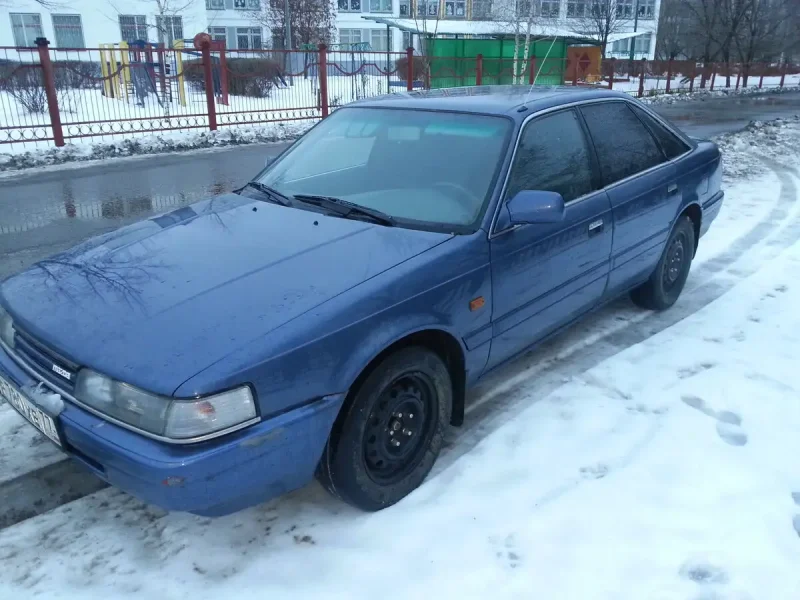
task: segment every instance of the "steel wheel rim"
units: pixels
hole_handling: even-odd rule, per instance
[[[673,288],[679,279],[683,271],[686,258],[686,253],[685,234],[680,234],[673,239],[668,248],[665,258],[662,276],[663,288],[668,291]]]
[[[382,391],[369,416],[363,439],[363,454],[368,475],[377,483],[389,485],[401,480],[417,467],[423,459],[433,433],[438,402],[435,386],[428,376],[419,372],[401,374]]]

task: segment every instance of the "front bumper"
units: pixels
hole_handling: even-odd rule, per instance
[[[344,393],[322,398],[296,409],[222,437],[192,445],[173,445],[146,438],[102,419],[65,400],[65,408],[58,417],[66,453],[105,481],[148,503],[173,511],[184,511],[206,516],[222,516],[265,501],[303,486],[311,480],[334,421],[344,400]],[[0,374],[20,387],[36,382],[0,347]]]

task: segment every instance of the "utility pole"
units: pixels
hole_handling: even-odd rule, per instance
[[[633,72],[632,71],[635,58],[635,40],[636,36],[633,36],[630,41],[629,66],[629,73]],[[640,0],[636,0],[635,6],[634,23],[634,27],[633,32],[636,33],[638,28],[638,24],[639,4]]]
[[[284,42],[285,51],[284,58],[284,72],[288,74],[292,71],[291,66],[291,57],[292,43],[291,20],[291,15],[290,0],[284,0],[284,9],[285,29],[284,33],[285,37]],[[290,85],[293,85],[293,78],[287,75]]]

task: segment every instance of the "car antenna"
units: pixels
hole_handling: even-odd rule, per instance
[[[553,47],[558,37],[554,36],[551,44],[546,54],[535,75],[532,83],[523,103],[527,103],[530,95],[536,83],[536,81],[542,69],[544,64],[548,58],[549,54]]]

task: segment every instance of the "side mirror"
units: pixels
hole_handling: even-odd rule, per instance
[[[562,195],[556,192],[546,191],[521,190],[506,204],[509,213],[511,224],[539,224],[556,223],[562,221],[565,215],[565,205]]]
[[[265,167],[268,167],[275,162],[277,157],[273,156],[268,156],[265,161]]]

